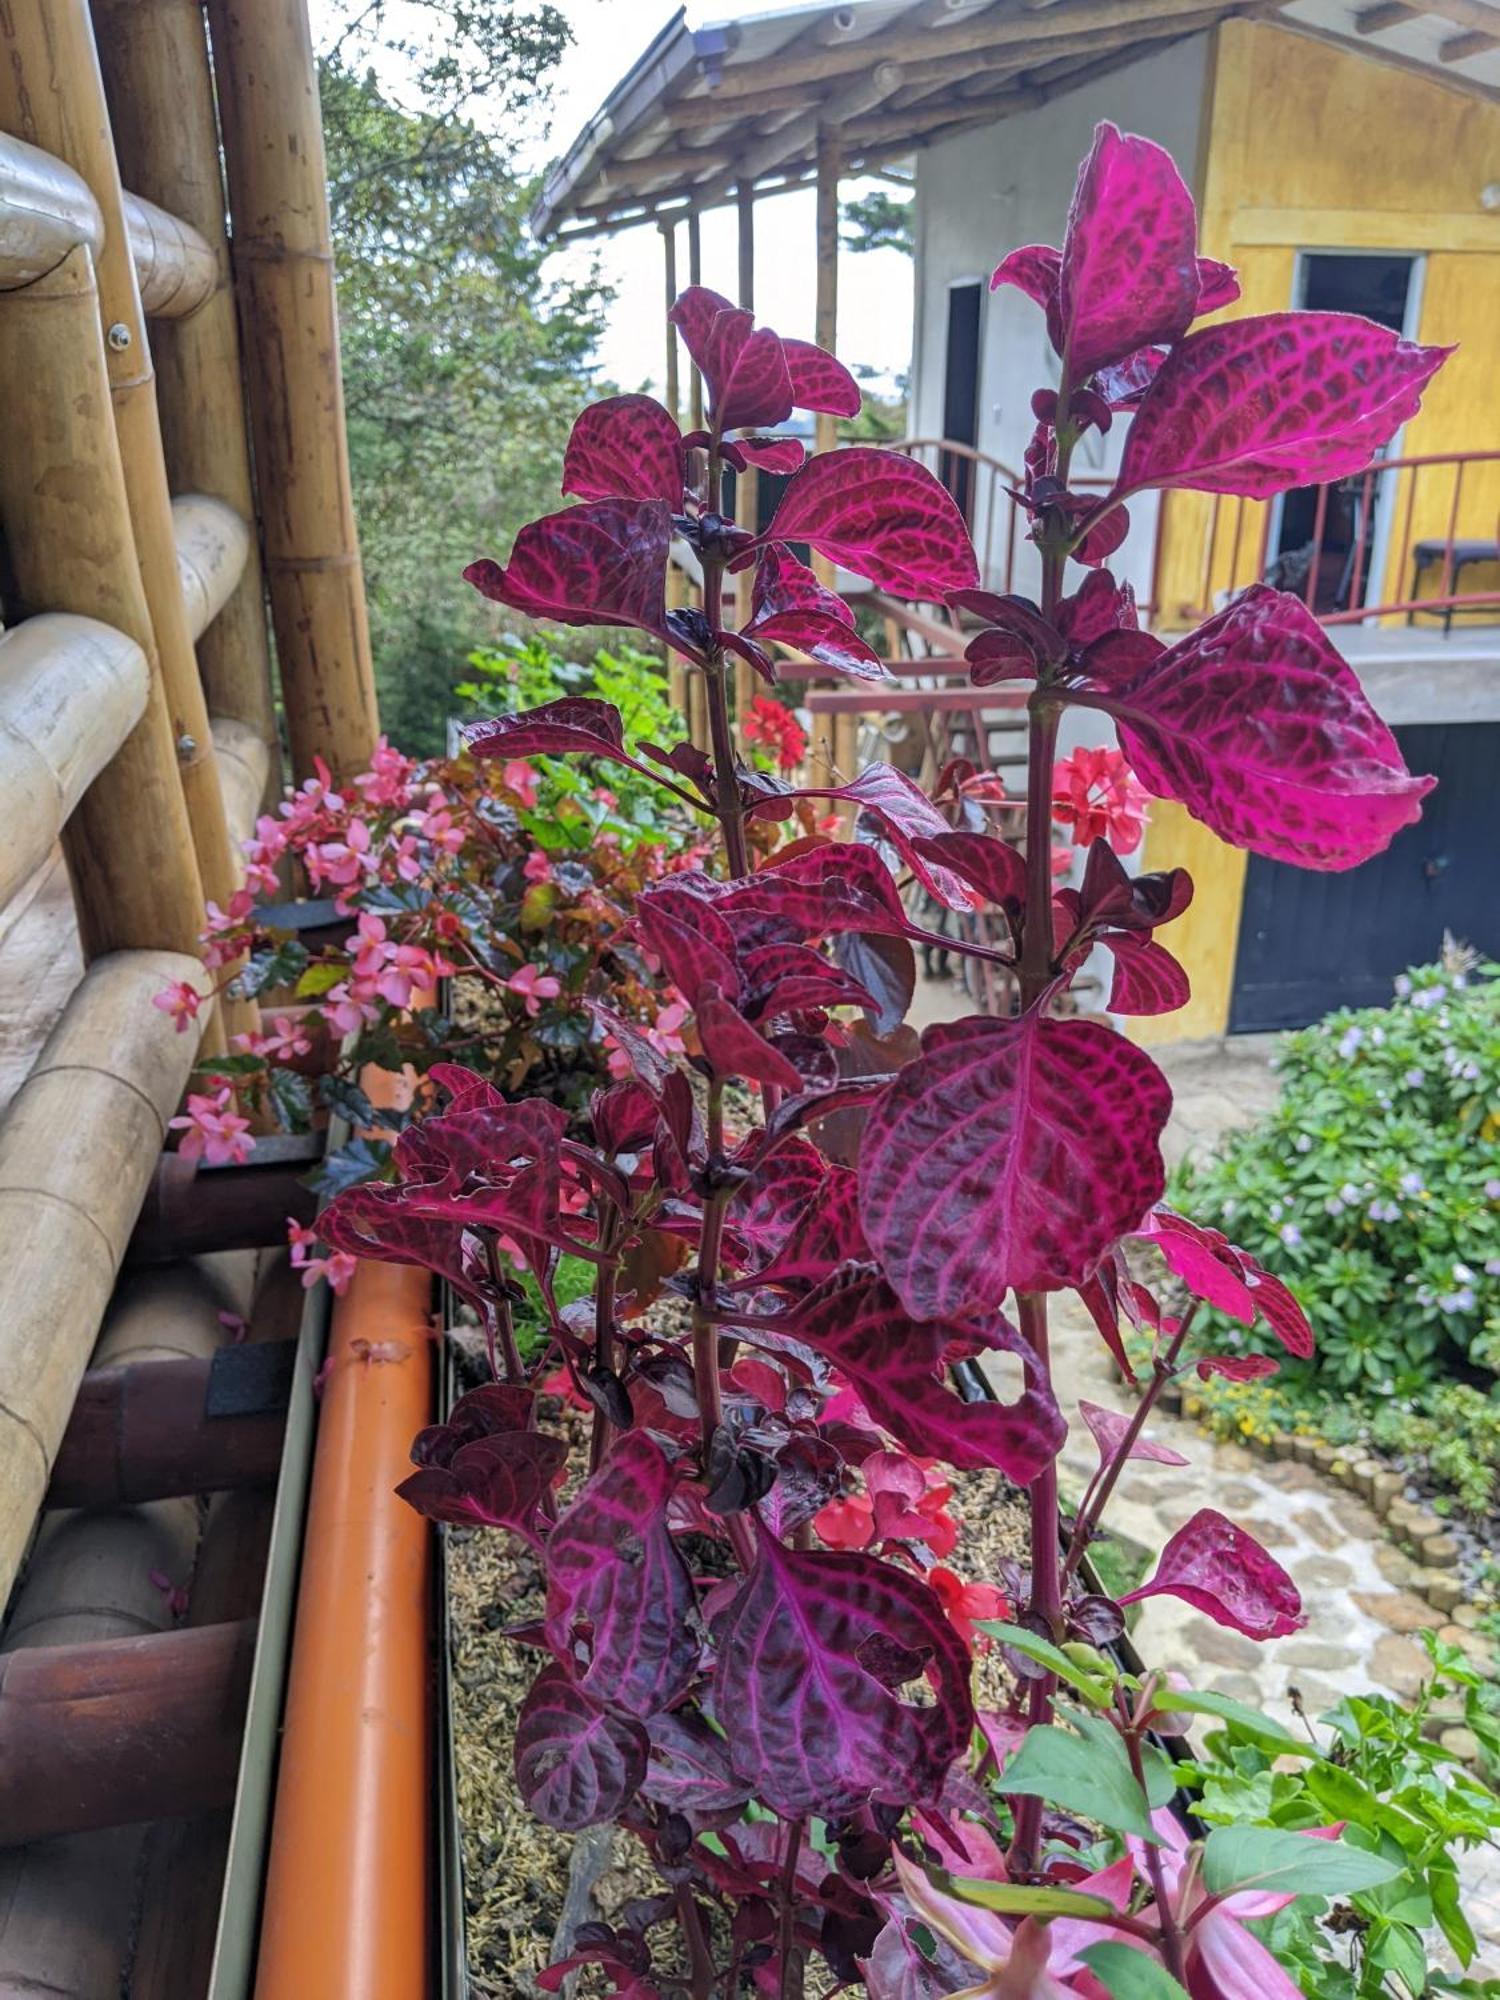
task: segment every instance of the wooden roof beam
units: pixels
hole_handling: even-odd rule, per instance
[[[1414,16],[1432,15],[1473,33],[1483,34],[1500,43],[1500,8],[1486,4],[1486,0],[1420,0],[1420,4],[1406,4],[1404,0],[1379,0],[1377,4],[1363,10],[1357,15],[1355,25],[1360,34],[1370,34]]]
[[[1444,64],[1452,64],[1487,52],[1500,45],[1500,34],[1477,30],[1472,30],[1447,39],[1440,45],[1439,58]]]

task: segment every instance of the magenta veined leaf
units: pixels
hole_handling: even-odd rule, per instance
[[[1080,697],[1114,715],[1126,755],[1140,780],[1155,795],[1177,800],[1224,840],[1262,855],[1316,869],[1350,868],[1385,848],[1396,833],[1419,818],[1421,801],[1436,780],[1409,775],[1394,736],[1372,709],[1356,678],[1300,599],[1258,584],[1158,658],[1127,687]]]
[[[1247,1325],[1261,1318],[1286,1350],[1302,1360],[1312,1357],[1315,1337],[1303,1311],[1290,1290],[1249,1253],[1234,1245],[1220,1232],[1159,1206],[1147,1219],[1139,1234],[1155,1246],[1170,1269],[1195,1297]]]
[[[950,1766],[966,1747],[973,1724],[968,1654],[930,1589],[905,1571],[863,1554],[799,1553],[781,1547],[762,1531],[754,1565],[716,1624],[715,1713],[735,1720],[729,1739],[733,1768],[759,1798],[787,1819],[807,1814],[842,1817],[875,1800],[903,1804],[936,1801]],[[892,1684],[898,1670],[906,1681],[925,1674],[933,1697],[920,1705],[905,1700]]]
[[[1026,888],[1025,863],[1018,851],[1006,841],[990,834],[962,831],[920,837],[913,843],[921,856],[956,875],[988,903],[1017,910],[1024,905]]]
[[[670,880],[643,892],[636,903],[635,927],[644,946],[659,960],[666,975],[690,1006],[695,1007],[708,987],[731,999],[739,997],[740,986],[734,934],[716,907],[693,899]]]
[[[811,849],[761,869],[730,892],[722,908],[730,920],[758,917],[780,938],[800,940],[828,937],[847,932],[905,937],[913,930],[888,867],[870,846],[855,843]]]
[[[1257,1640],[1286,1636],[1304,1623],[1300,1596],[1290,1577],[1254,1537],[1212,1509],[1202,1509],[1171,1537],[1163,1549],[1152,1578],[1119,1601],[1129,1603],[1162,1593],[1179,1597],[1218,1622]]]
[[[686,1813],[718,1812],[744,1803],[749,1789],[732,1771],[726,1740],[687,1708],[654,1715],[647,1724],[650,1750],[647,1772],[641,1788],[647,1796],[670,1810]]]
[[[478,1438],[459,1447],[442,1463],[425,1464],[395,1487],[398,1496],[427,1518],[468,1526],[500,1526],[514,1531],[535,1546],[540,1546],[535,1512],[567,1456],[562,1440],[533,1431],[513,1431]]]
[[[741,634],[761,646],[774,642],[801,652],[834,671],[865,680],[883,680],[889,678],[876,652],[854,631],[854,613],[845,600],[819,582],[814,572],[778,543],[764,546],[756,563],[751,620]]]
[[[731,1002],[710,989],[700,997],[695,1007],[695,1020],[702,1051],[717,1079],[742,1078],[796,1093],[802,1089],[802,1077],[786,1056],[764,1039]]]
[[[858,1270],[835,1275],[799,1304],[788,1318],[787,1331],[827,1357],[849,1381],[872,1417],[908,1451],[965,1469],[998,1468],[1017,1484],[1029,1484],[1057,1456],[1067,1427],[1051,1391],[1038,1385],[1026,1388],[1015,1403],[963,1400],[940,1382],[945,1356],[950,1347],[989,1339],[992,1331],[943,1320],[915,1322],[879,1273]],[[1000,1333],[1001,1344],[1015,1347],[1018,1338]]]
[[[966,525],[952,497],[930,471],[898,452],[868,447],[849,447],[812,458],[788,483],[765,540],[807,542],[821,554],[897,596],[934,601],[978,583],[977,563]]]
[[[608,702],[593,696],[564,697],[532,710],[465,725],[460,729],[464,747],[476,758],[520,759],[535,755],[581,754],[598,756],[627,766],[661,783],[666,782],[661,771],[630,754],[624,747],[623,722],[617,709]]]
[[[956,874],[929,858],[924,844],[927,839],[945,837],[953,830],[913,779],[889,764],[872,764],[843,786],[805,787],[774,797],[755,809],[755,816],[784,817],[790,801],[799,798],[823,798],[853,802],[873,817],[902,860],[932,896],[951,908],[969,910],[973,903]]]
[[[1422,390],[1452,349],[1420,346],[1358,315],[1285,311],[1231,321],[1193,332],[1172,349],[1135,414],[1126,443],[1116,493],[1120,497],[1147,486],[1181,487],[1264,499],[1302,484],[1324,484],[1362,471],[1420,406]]]
[[[533,1683],[518,1718],[514,1742],[514,1760],[519,1789],[530,1808],[549,1825],[572,1833],[615,1817],[640,1788],[646,1774],[648,1741],[645,1730],[632,1720],[610,1713],[583,1692],[563,1667],[549,1663]]]
[[[667,318],[679,329],[692,358],[701,370],[709,397],[709,408],[714,430],[774,428],[790,415],[793,405],[792,383],[782,343],[770,329],[755,329],[753,315],[707,287],[693,286],[680,295]]]
[[[547,1638],[556,1653],[569,1662],[577,1686],[603,1704],[644,1721],[678,1701],[692,1682],[700,1656],[692,1580],[668,1532],[666,1509],[676,1482],[661,1447],[642,1430],[615,1437],[607,1458],[560,1517],[547,1543]]]
[[[1102,121],[1096,129],[1093,146],[1081,168],[1070,210],[1060,263],[1058,309],[1068,379],[1079,384],[1096,370],[1141,348],[1179,340],[1197,313],[1200,289],[1194,203],[1170,155],[1161,146]]]
[[[868,1115],[861,1164],[861,1209],[866,1235],[903,1303],[918,1319],[995,1310],[1008,1290],[1049,1290],[1082,1284],[1112,1242],[1137,1227],[1165,1184],[1159,1140],[1172,1102],[1166,1080],[1144,1052],[1102,1025],[1047,1019],[1034,1010],[1017,1020],[977,1017],[927,1030],[921,1055],[902,1070]]]
[[[1233,1381],[1245,1381],[1264,1378],[1279,1372],[1280,1364],[1274,1357],[1261,1354],[1249,1354],[1237,1356],[1220,1355],[1199,1357],[1194,1366],[1200,1379],[1207,1380],[1214,1376],[1220,1376]]]
[[[462,573],[482,594],[534,618],[574,625],[631,625],[666,637],[665,576],[671,533],[671,509],[660,500],[597,499],[532,522],[518,533],[507,565],[482,557]]]
[[[805,460],[806,452],[800,439],[789,436],[748,436],[742,435],[725,447],[725,457],[738,457],[744,463],[774,474],[790,474],[798,470]]]
[[[661,404],[643,394],[609,397],[589,405],[575,421],[564,456],[562,491],[586,500],[616,497],[665,503],[674,513],[682,509],[684,489],[681,436],[675,421]]]
[[[1192,994],[1188,974],[1176,958],[1165,948],[1149,937],[1123,932],[1108,932],[1100,939],[1111,952],[1114,962],[1114,972],[1107,1004],[1109,1012],[1141,1017],[1172,1012],[1186,1005]]]
[[[785,338],[782,344],[792,384],[794,408],[852,418],[860,414],[862,395],[857,382],[846,367],[825,350],[801,340]]]
[[[1119,1413],[1081,1398],[1077,1406],[1098,1448],[1102,1467],[1114,1459],[1124,1443],[1129,1426],[1129,1419]],[[1180,1453],[1152,1439],[1143,1432],[1133,1441],[1128,1458],[1176,1466],[1187,1465],[1190,1461]]]

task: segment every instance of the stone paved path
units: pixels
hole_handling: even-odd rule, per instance
[[[1348,1692],[1375,1690],[1410,1697],[1423,1679],[1427,1661],[1413,1634],[1438,1621],[1429,1606],[1402,1587],[1412,1571],[1370,1507],[1305,1464],[1264,1458],[1234,1443],[1215,1442],[1189,1420],[1158,1411],[1148,1433],[1189,1460],[1181,1469],[1140,1460],[1126,1468],[1106,1516],[1106,1525],[1150,1555],[1201,1506],[1212,1505],[1257,1537],[1290,1572],[1302,1593],[1308,1623],[1298,1634],[1260,1646],[1170,1597],[1147,1599],[1133,1634],[1147,1663],[1181,1670],[1194,1683],[1251,1703],[1295,1726],[1291,1689],[1314,1718]],[[1270,1043],[1241,1044],[1154,1051],[1171,1077],[1177,1102],[1167,1148],[1176,1158],[1188,1146],[1213,1143],[1229,1126],[1259,1114],[1274,1098],[1274,1079],[1265,1065]],[[1125,1412],[1132,1405],[1092,1324],[1075,1299],[1058,1299],[1052,1314],[1053,1373],[1063,1392],[1071,1429],[1059,1466],[1065,1497],[1077,1501],[1098,1462],[1093,1439],[1076,1414],[1079,1397]],[[1464,1862],[1465,1906],[1482,1946],[1476,1971],[1500,1975],[1500,1851],[1480,1850]]]

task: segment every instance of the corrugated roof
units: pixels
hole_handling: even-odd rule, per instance
[[[546,177],[531,219],[539,236],[596,235],[730,201],[739,182],[767,193],[812,179],[819,127],[838,129],[846,171],[875,170],[955,133],[1046,101],[1145,52],[1239,14],[1274,15],[1292,27],[1338,39],[1374,57],[1416,67],[1470,92],[1500,100],[1500,7],[1483,0],[1079,0],[861,0],[838,6],[820,2],[691,30],[681,9],[626,74]]]

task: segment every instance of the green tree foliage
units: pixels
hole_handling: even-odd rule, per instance
[[[841,240],[844,247],[856,253],[865,253],[891,247],[909,256],[914,251],[914,205],[911,197],[896,197],[882,187],[841,204],[841,220],[844,225]]]
[[[533,188],[508,135],[539,127],[550,73],[567,42],[567,26],[556,7],[510,5],[504,0],[407,0],[393,9],[377,4],[341,10],[320,68],[340,302],[343,364],[352,463],[384,726],[394,741],[413,752],[439,751],[453,683],[470,648],[491,634],[492,622],[459,573],[471,554],[504,551],[517,525],[556,504],[556,476],[567,431],[586,384],[607,292],[596,279],[551,283],[542,276],[543,253],[524,227]]]

